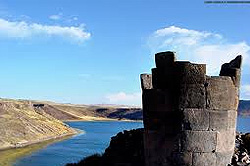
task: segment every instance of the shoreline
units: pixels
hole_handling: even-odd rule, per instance
[[[29,141],[25,143],[21,143],[13,146],[0,148],[0,152],[13,149],[24,148],[31,145],[42,143],[47,141],[51,141],[56,140],[54,141],[68,137],[70,137],[81,133],[79,129],[71,128],[75,131],[74,132],[60,135],[56,136],[49,137],[45,138],[39,140]]]
[[[46,147],[47,146],[51,144],[65,140],[83,133],[83,134],[86,133],[82,130],[75,128],[73,128],[69,126],[72,130],[72,132],[60,135],[37,140],[24,143],[21,143],[14,146],[0,148],[0,166],[12,166],[19,159],[35,152]],[[104,122],[114,121],[121,122],[143,122],[140,120],[127,120],[123,119],[121,120],[117,119],[103,118],[96,118],[92,119],[87,119],[67,120],[62,122],[99,122],[103,121]]]
[[[24,144],[21,144],[17,146],[11,147],[0,148],[0,166],[11,166],[19,159],[35,152],[46,147],[51,144],[69,139],[70,138],[79,134],[83,133],[85,132],[79,129],[73,128],[74,132],[65,134],[63,134],[59,136],[50,137],[39,140],[28,142]]]
[[[7,150],[14,149],[23,148],[32,145],[37,144],[48,141],[52,140],[56,140],[61,139],[65,137],[69,137],[80,134],[85,132],[80,130],[81,129],[73,128],[69,126],[69,127],[73,129],[74,132],[60,135],[56,136],[48,137],[43,139],[31,141],[29,141],[25,143],[21,143],[13,146],[5,147],[0,147],[0,152]],[[94,117],[89,119],[85,119],[67,120],[62,121],[65,122],[102,122],[100,121],[107,122],[111,121],[122,122],[142,122],[142,120],[137,120],[121,119],[122,120],[117,119],[105,118]]]
[[[44,141],[31,144],[20,147],[12,148],[10,148],[3,150],[0,151],[0,166],[13,166],[14,163],[20,159],[35,152],[47,147],[48,146],[54,143],[58,142],[63,141],[70,138],[74,136],[75,135],[65,135],[65,136],[54,138],[56,139],[51,139]]]

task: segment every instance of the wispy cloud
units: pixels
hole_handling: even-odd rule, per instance
[[[62,16],[61,14],[56,14],[58,15],[52,15],[48,17],[52,20],[60,20]]]
[[[69,16],[65,16],[64,14],[60,12],[61,13],[50,15],[49,18],[50,19],[54,21],[59,21],[63,22],[70,23],[78,21],[78,17],[74,15]]]
[[[106,95],[105,98],[108,102],[108,103],[115,104],[135,104],[140,105],[141,103],[141,93],[137,92],[139,93],[133,93],[117,92],[119,93],[110,94]]]
[[[157,30],[151,35],[149,39],[148,44],[154,54],[155,53],[161,51],[172,50],[177,52],[178,58],[180,60],[189,60],[193,62],[200,63],[207,63],[207,73],[213,75],[218,74],[221,64],[229,61],[237,55],[243,55],[244,59],[244,63],[250,65],[249,59],[249,55],[250,47],[247,43],[243,41],[237,42],[230,42],[220,34],[210,32],[200,31],[182,28],[174,26],[170,26],[162,29]]]
[[[68,26],[50,25],[35,23],[28,23],[24,21],[10,21],[3,19],[0,18],[0,36],[4,37],[13,38],[25,38],[41,36],[44,37],[44,36],[51,37],[61,37],[65,39],[71,40],[79,42],[83,42],[91,37],[91,35],[89,32],[85,31],[85,27],[84,24],[83,24],[79,26]]]

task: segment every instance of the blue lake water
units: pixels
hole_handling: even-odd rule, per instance
[[[238,117],[237,122],[237,131],[245,133],[247,132],[250,133],[250,117]]]
[[[110,122],[68,122],[69,125],[74,128],[80,129],[85,131],[85,134],[81,134],[60,142],[58,142],[48,146],[45,148],[33,153],[30,155],[20,159],[13,166],[63,166],[67,163],[77,162],[78,161],[85,157],[95,153],[100,153],[104,152],[110,141],[110,137],[116,135],[119,131],[134,129],[138,128],[142,128],[143,126],[142,122],[131,122],[114,121]]]
[[[55,143],[30,155],[20,159],[13,166],[63,166],[67,163],[75,162],[80,160],[84,157],[88,156],[95,153],[100,153],[104,152],[105,148],[109,145],[110,137],[116,135],[119,131],[134,129],[143,127],[142,122],[120,122],[117,121],[113,122],[69,122],[68,124],[72,127],[80,129],[85,131],[85,134],[81,134],[60,142]],[[237,123],[237,130],[243,132],[250,132],[250,118],[239,117]]]

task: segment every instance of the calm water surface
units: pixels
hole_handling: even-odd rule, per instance
[[[250,133],[250,117],[238,117],[237,122],[237,131],[239,131],[245,133],[247,132]]]
[[[33,153],[30,155],[20,159],[13,166],[63,166],[67,163],[74,162],[81,160],[83,157],[88,156],[95,153],[100,153],[104,152],[105,148],[109,145],[110,137],[116,135],[119,131],[134,129],[143,127],[142,122],[125,122],[116,121],[112,122],[70,122],[66,123],[72,127],[84,130],[85,134],[81,134],[60,142],[58,142],[48,146],[45,148]]]
[[[105,148],[109,145],[110,137],[115,135],[119,132],[125,130],[140,128],[143,126],[142,122],[72,122],[68,123],[71,127],[80,129],[85,131],[85,134],[81,134],[64,141],[58,142],[36,152],[30,155],[20,159],[13,166],[63,166],[67,163],[74,162],[78,161],[84,157],[88,156],[95,153],[100,153],[104,152]],[[250,118],[239,117],[237,123],[237,130],[243,132],[250,132]]]

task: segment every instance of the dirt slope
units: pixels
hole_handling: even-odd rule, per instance
[[[1,99],[0,102],[0,150],[3,149],[22,146],[50,139],[64,136],[72,134],[76,132],[62,122],[47,114],[42,110],[38,109],[34,109],[32,103],[27,101],[5,100]]]

